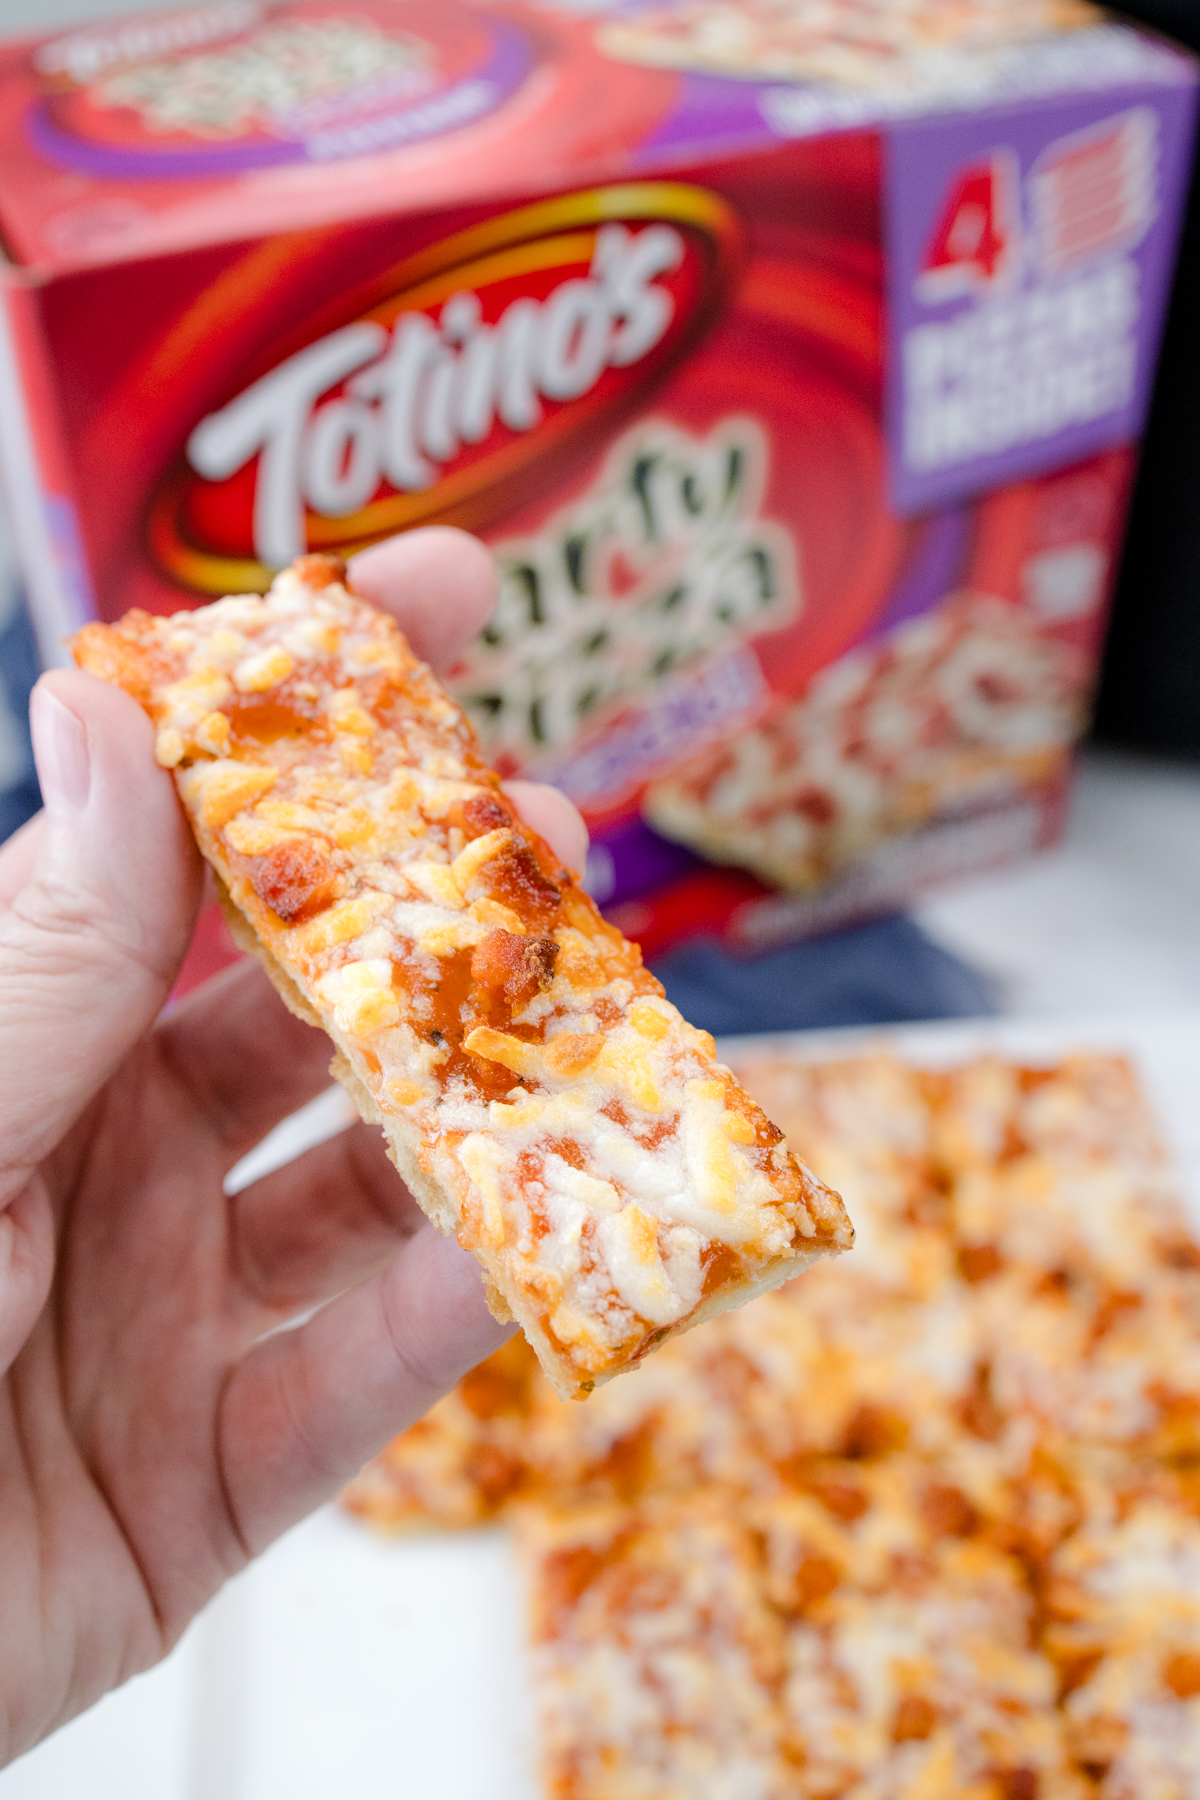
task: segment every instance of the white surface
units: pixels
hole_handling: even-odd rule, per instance
[[[290,1533],[217,1598],[164,1665],[133,1682],[0,1774],[0,1800],[327,1800],[362,1792],[381,1800],[536,1800],[517,1575],[505,1536],[497,1531],[386,1542],[329,1508]]]
[[[1000,875],[965,883],[928,901],[913,916],[938,941],[998,980],[1005,1012],[1037,1016],[1167,1012],[1200,1006],[1200,768],[1090,748],[1082,757],[1065,842]]]
[[[218,1598],[163,1667],[137,1680],[0,1776],[0,1800],[322,1800],[368,1792],[378,1800],[536,1800],[531,1758],[532,1724],[523,1669],[520,1591],[507,1541],[500,1531],[383,1541],[329,1509],[289,1534]],[[947,1062],[991,1048],[1038,1062],[1083,1045],[1123,1050],[1137,1063],[1178,1164],[1192,1217],[1200,1228],[1200,1015],[1199,1009],[1169,1018],[1088,1017],[919,1026],[890,1031],[821,1033],[785,1040],[805,1056],[841,1054],[865,1044],[888,1044],[919,1061]],[[742,1039],[726,1049],[782,1041]]]
[[[0,1774],[0,1795],[5,1800],[209,1800],[217,1800],[219,1789],[198,1790],[192,1776],[198,1639],[204,1626],[192,1628],[165,1664],[131,1682]]]
[[[531,1800],[530,1758],[532,1731],[524,1681],[520,1593],[507,1539],[497,1532],[381,1544],[351,1520],[325,1512],[291,1535],[249,1578],[250,1652],[243,1800],[322,1800],[346,1788],[440,1800]]]

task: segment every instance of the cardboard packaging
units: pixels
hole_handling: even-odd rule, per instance
[[[1074,0],[678,0],[675,5],[521,0],[217,0],[6,47],[0,54],[0,227],[5,241],[0,416],[7,485],[45,656],[86,616],[168,610],[255,588],[303,548],[347,551],[418,523],[452,522],[483,534],[503,571],[497,614],[451,676],[497,763],[560,783],[593,826],[592,889],[650,954],[701,930],[749,951],[900,905],[930,883],[1016,855],[1052,838],[1088,701],[1169,285],[1190,154],[1197,74],[1189,57]]]

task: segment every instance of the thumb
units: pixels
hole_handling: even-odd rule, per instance
[[[201,868],[169,776],[154,764],[152,723],[129,696],[83,673],[63,670],[41,678],[31,700],[31,727],[45,804],[44,823],[31,874],[0,917],[0,1208],[11,1199],[152,1022],[170,990],[193,929],[200,896]]]

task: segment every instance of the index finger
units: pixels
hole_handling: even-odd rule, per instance
[[[495,605],[497,589],[495,565],[484,545],[465,532],[449,527],[427,527],[402,534],[364,550],[349,560],[349,577],[355,591],[365,599],[387,610],[397,621],[415,652],[436,671],[444,670],[485,625]]]

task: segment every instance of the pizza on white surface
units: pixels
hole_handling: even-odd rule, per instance
[[[882,1054],[819,1066],[775,1055],[738,1071],[797,1147],[839,1181],[862,1229],[856,1253],[666,1346],[634,1382],[613,1384],[584,1409],[562,1408],[524,1350],[495,1357],[364,1473],[349,1502],[384,1526],[509,1516],[517,1520],[529,1594],[546,1793],[554,1800],[742,1800],[1114,1800],[1194,1800],[1200,1753],[1200,1264],[1139,1086],[1121,1058],[1086,1053],[1042,1069],[987,1056],[953,1069],[919,1070]]]
[[[166,619],[135,611],[115,626],[89,625],[73,641],[78,663],[133,693],[157,725],[157,760],[171,771],[201,849],[216,872],[239,940],[260,957],[291,1008],[327,1032],[337,1047],[333,1067],[365,1117],[381,1123],[396,1167],[431,1218],[480,1259],[497,1316],[518,1319],[560,1395],[577,1396],[632,1365],[665,1338],[773,1286],[853,1241],[842,1202],[795,1161],[778,1131],[714,1057],[713,1039],[687,1025],[629,944],[514,813],[461,711],[413,654],[393,621],[347,590],[335,559],[310,556],[279,576],[266,596],[240,595]]]
[[[1084,1800],[1090,1785],[1070,1760],[1068,1725],[1057,1708],[1058,1668],[1037,1642],[1038,1607],[1022,1561],[995,1540],[998,1522],[957,1483],[964,1471],[901,1456],[879,1464],[829,1461],[811,1466],[807,1488],[769,1502],[732,1507],[719,1493],[653,1498],[633,1507],[523,1508],[516,1518],[530,1598],[535,1690],[539,1707],[544,1790],[551,1800],[692,1800],[692,1796],[867,1800],[916,1795],[922,1800],[1024,1800],[1028,1795]]]
[[[1170,1173],[1136,1082],[1123,1060],[1089,1053],[1040,1070],[986,1057],[952,1070],[918,1070],[886,1054],[821,1065],[775,1057],[741,1065],[739,1074],[803,1156],[825,1169],[852,1206],[859,1233],[853,1254],[665,1346],[632,1383],[615,1383],[584,1409],[564,1412],[519,1346],[501,1352],[372,1463],[348,1493],[351,1506],[387,1530],[430,1520],[450,1525],[496,1516],[516,1498],[619,1500],[710,1484],[760,1494],[776,1491],[812,1455],[877,1458],[904,1449],[937,1459],[968,1441],[1015,1477],[1024,1470],[1031,1441],[1084,1442],[1132,1457],[1200,1454],[1200,1257],[1171,1188]]]
[[[922,1800],[1049,1795],[1058,1800],[1082,1800],[1087,1787],[1070,1765],[1056,1704],[1057,1672],[1036,1641],[1037,1606],[1022,1562],[996,1540],[1001,1516],[988,1510],[988,1482],[975,1481],[984,1494],[972,1494],[970,1458],[933,1464],[901,1455],[879,1464],[846,1463],[826,1469],[810,1491],[764,1507],[754,1516],[765,1550],[765,1589],[788,1624],[787,1722],[800,1771],[793,1791],[806,1797],[920,1795]]]

